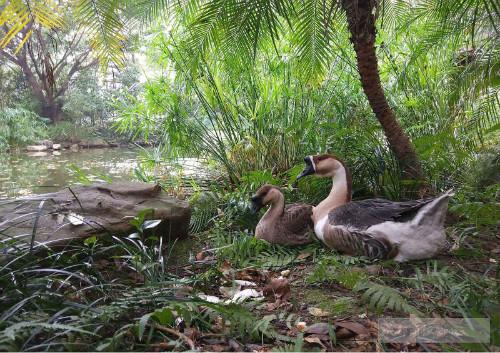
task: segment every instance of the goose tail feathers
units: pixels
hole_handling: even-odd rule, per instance
[[[448,206],[448,202],[450,198],[454,195],[454,191],[450,189],[420,209],[417,214],[413,220],[413,224],[420,226],[425,225],[432,226],[436,227],[443,226],[446,216]]]

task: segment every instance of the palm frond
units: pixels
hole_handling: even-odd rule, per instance
[[[109,1],[107,0],[79,0],[75,6],[75,17],[78,22],[84,29],[90,37],[90,42],[95,54],[99,59],[102,67],[107,67],[110,62],[112,62],[119,67],[122,67],[124,63],[123,44],[125,37],[124,33],[125,27],[124,23],[120,17],[120,1],[116,0]]]
[[[283,22],[289,18],[293,10],[293,3],[288,0],[276,0],[272,1],[258,0],[247,1],[235,0],[211,0],[202,5],[197,15],[188,29],[191,47],[202,52],[210,48],[216,47],[222,52],[230,55],[236,53],[250,57],[254,57],[259,44],[266,39],[270,39],[274,43],[279,37],[283,29]]]
[[[336,6],[336,1],[326,1],[314,0],[307,2],[300,2],[300,6],[297,10],[297,23],[294,29],[294,41],[297,48],[297,53],[299,60],[299,66],[301,66],[306,76],[311,78],[319,82],[325,73],[333,55],[333,51],[329,39],[331,35],[331,14]]]
[[[30,36],[31,32],[27,30],[28,26],[38,25],[48,29],[61,28],[64,24],[64,20],[60,13],[60,10],[54,1],[50,0],[39,1],[19,0],[12,0],[6,2],[0,14],[0,27],[4,27],[5,31],[5,35],[0,40],[0,47],[5,48],[19,33],[22,36],[20,45],[24,44]]]

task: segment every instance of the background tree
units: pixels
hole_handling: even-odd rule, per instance
[[[467,0],[458,2],[453,0],[416,2],[384,0],[323,0],[303,1],[281,0],[266,1],[210,0],[206,2],[130,1],[90,1],[82,0],[76,2],[75,12],[77,20],[92,31],[93,44],[100,56],[118,62],[122,60],[120,53],[123,24],[119,15],[131,9],[128,13],[141,14],[148,18],[163,14],[167,8],[181,13],[180,20],[189,24],[188,31],[191,41],[201,54],[212,48],[224,51],[231,55],[255,54],[262,40],[271,40],[276,47],[276,40],[283,35],[285,28],[289,29],[295,34],[292,42],[304,64],[305,72],[317,80],[319,74],[325,71],[335,54],[335,29],[341,28],[339,21],[346,22],[356,54],[357,66],[363,88],[372,109],[383,129],[390,147],[407,177],[417,179],[422,177],[422,167],[409,137],[402,128],[386,98],[380,78],[376,53],[376,20],[379,14],[391,21],[389,8],[417,6],[430,8],[436,16],[461,28],[463,23],[470,20],[472,24],[471,38],[486,34],[475,26],[486,17],[498,36],[499,1]],[[58,25],[46,20],[46,12],[37,0],[35,7],[28,6],[21,1],[11,1],[4,9],[0,17],[8,19],[12,25],[11,31],[4,36],[2,42],[8,42],[19,32],[23,41],[28,37],[28,33],[23,34],[21,28],[31,21],[44,24],[49,27]],[[30,15],[28,22],[22,21],[24,15]],[[392,17],[397,16],[397,12],[393,12]]]
[[[14,37],[6,47],[0,50],[0,55],[14,65],[20,68],[26,82],[34,97],[39,102],[39,114],[49,119],[53,124],[64,120],[63,109],[66,93],[72,81],[80,72],[98,63],[97,59],[91,57],[91,48],[85,45],[83,39],[83,34],[76,31],[60,31],[50,34],[37,25],[29,25],[21,30],[22,36]],[[7,33],[8,29],[4,24],[2,33]],[[26,42],[21,46],[22,37],[27,38]],[[28,32],[33,32],[30,36],[26,37]],[[53,38],[54,33],[59,38]]]

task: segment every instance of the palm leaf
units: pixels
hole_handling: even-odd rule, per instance
[[[51,0],[40,0],[36,1],[22,0],[8,0],[0,13],[0,26],[4,26],[6,30],[5,34],[0,40],[0,47],[5,49],[18,34],[22,34],[21,43],[21,47],[27,40],[32,32],[24,30],[30,25],[39,25],[48,29],[60,28],[64,25],[64,21],[61,15],[58,6]]]
[[[331,28],[331,20],[329,16],[330,12],[324,9],[330,9],[337,5],[332,1],[315,0],[306,2],[300,2],[300,6],[297,10],[297,23],[294,29],[294,35],[293,39],[297,49],[297,53],[299,60],[299,64],[306,76],[316,81],[320,81],[325,73],[328,65],[332,57],[333,50],[329,40]]]
[[[119,67],[122,67],[124,63],[123,44],[125,37],[124,33],[125,27],[124,23],[119,16],[121,9],[119,0],[78,0],[75,6],[75,17],[79,24],[81,24],[90,38],[90,43],[96,55],[99,59],[102,67],[107,67],[110,62],[112,62]]]

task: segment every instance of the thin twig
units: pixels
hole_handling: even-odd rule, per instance
[[[30,246],[30,254],[33,250],[34,244],[39,218],[42,212],[44,203],[45,203],[45,200],[42,200],[39,205],[38,209],[34,222],[33,226],[31,239]]]
[[[176,330],[157,324],[153,324],[152,327],[160,331],[174,335],[178,337],[184,341],[189,347],[192,350],[196,350],[195,344],[194,344],[193,340],[188,337],[182,333]]]
[[[78,203],[80,207],[83,210],[81,211],[85,211],[80,201],[76,195],[71,188],[71,187],[68,186],[69,191],[70,191]]]

